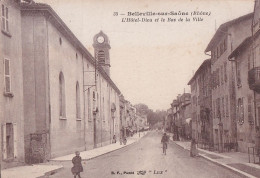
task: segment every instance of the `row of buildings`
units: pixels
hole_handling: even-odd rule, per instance
[[[221,152],[233,149],[237,151],[247,152],[250,147],[260,152],[260,36],[260,0],[255,0],[254,12],[240,17],[225,23],[220,26],[204,51],[210,57],[202,63],[188,83],[191,87],[190,104],[191,102],[191,119],[192,137],[201,145]],[[173,106],[176,100],[172,103]]]
[[[184,92],[183,94],[179,94],[173,101],[171,104],[171,108],[167,110],[167,113],[165,121],[165,130],[169,132],[174,133],[174,140],[186,139],[190,139],[191,137],[191,95],[190,93],[186,93]]]
[[[0,151],[2,168],[28,163],[36,163],[43,162],[51,158],[79,151],[83,151],[110,144],[115,135],[117,139],[126,135],[127,130],[134,131],[144,127],[143,118],[136,115],[136,110],[129,102],[125,100],[122,94],[110,77],[110,58],[109,54],[110,44],[108,37],[102,31],[93,37],[94,56],[87,50],[50,6],[46,4],[36,3],[30,0],[0,0],[1,12],[0,53],[1,64],[0,71],[0,120],[1,124]]]

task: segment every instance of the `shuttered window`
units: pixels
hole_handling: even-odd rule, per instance
[[[8,7],[7,7],[4,5],[2,5],[1,12],[2,10],[1,16],[2,14],[2,30],[9,32],[9,11]]]

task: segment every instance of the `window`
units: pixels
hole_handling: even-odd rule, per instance
[[[59,41],[60,45],[62,45],[62,38],[60,36]]]
[[[80,95],[79,84],[77,81],[76,86],[76,118],[79,119],[81,118],[80,113]]]
[[[225,62],[224,65],[224,81],[227,82],[227,62]]]
[[[88,112],[88,120],[91,121],[91,103],[90,94],[90,90],[88,87],[87,98]]]
[[[213,71],[212,74],[212,89],[215,89],[215,71]]]
[[[5,84],[5,93],[11,93],[11,83],[10,68],[10,60],[6,59],[4,59],[4,74],[5,78],[4,76]]]
[[[3,5],[2,6],[2,30],[7,31],[5,32],[9,32],[9,18],[8,20],[9,16],[9,12],[8,8]]]
[[[228,50],[227,49],[227,41],[228,40],[224,39],[224,51]]]
[[[217,69],[216,74],[216,82],[217,88],[219,86],[220,82],[220,74],[219,69]]]
[[[93,111],[96,111],[97,108],[96,103],[96,95],[94,90],[92,95],[93,101]]]
[[[105,64],[105,52],[101,50],[102,51],[98,51],[98,57],[97,55],[98,59],[99,64]]]
[[[252,104],[251,106],[252,100],[252,96],[249,95],[248,98],[248,121],[251,126],[252,124],[253,126],[254,122],[252,111]]]
[[[102,101],[102,111],[103,115],[102,113],[103,121],[104,123],[105,121],[105,110],[104,106],[105,108],[104,104],[105,106],[104,98],[103,96]]]
[[[216,117],[220,119],[221,120],[220,106],[220,98],[217,98],[216,103]]]
[[[225,116],[225,104],[224,97],[222,97],[222,113],[223,119]]]
[[[241,84],[241,80],[240,67],[240,63],[242,62],[238,61],[236,63],[236,68],[237,72],[236,70],[237,82],[237,86],[239,86],[240,88]]]
[[[223,46],[221,42],[220,45],[220,57],[223,53]]]
[[[3,151],[2,149],[3,155],[3,159],[12,159],[17,157],[17,124],[15,123],[4,123],[2,126],[2,143]]]
[[[250,64],[251,65],[250,57],[251,57],[249,53],[248,58],[248,72],[251,68]]]
[[[213,115],[213,119],[215,119],[215,101],[213,99],[213,106],[212,111],[213,109],[212,113]]]
[[[62,72],[60,72],[59,77],[59,106],[60,114],[60,118],[64,119],[66,116],[66,112],[65,110],[66,106],[65,97],[65,84],[64,77]]]
[[[223,67],[222,65],[220,70],[221,70],[220,76],[221,74],[221,85],[223,85],[224,81],[224,75],[223,77],[224,74]]]
[[[238,123],[242,125],[244,122],[244,109],[243,102],[243,98],[239,98],[237,104],[237,113]]]
[[[229,117],[229,108],[228,95],[226,97],[226,117]]]

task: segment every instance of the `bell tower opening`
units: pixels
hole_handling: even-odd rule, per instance
[[[98,63],[105,71],[108,76],[110,76],[110,61],[109,50],[111,49],[109,40],[107,35],[100,31],[99,33],[94,36],[93,41],[93,45],[95,54],[95,58],[98,62]]]

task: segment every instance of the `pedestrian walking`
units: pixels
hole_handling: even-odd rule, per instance
[[[76,178],[78,175],[78,178],[81,178],[80,173],[81,172],[83,172],[83,167],[81,161],[82,163],[82,160],[80,156],[79,157],[80,153],[81,152],[77,151],[75,153],[76,156],[72,158],[74,159],[72,159],[73,167],[72,166],[71,171],[74,176],[74,178]]]
[[[116,135],[114,135],[113,138],[112,143],[116,143]]]
[[[124,137],[123,140],[123,144],[126,145],[127,141],[126,137]]]
[[[196,142],[194,138],[193,138],[191,142],[190,155],[192,157],[194,157],[198,155],[198,152],[196,146]]]

